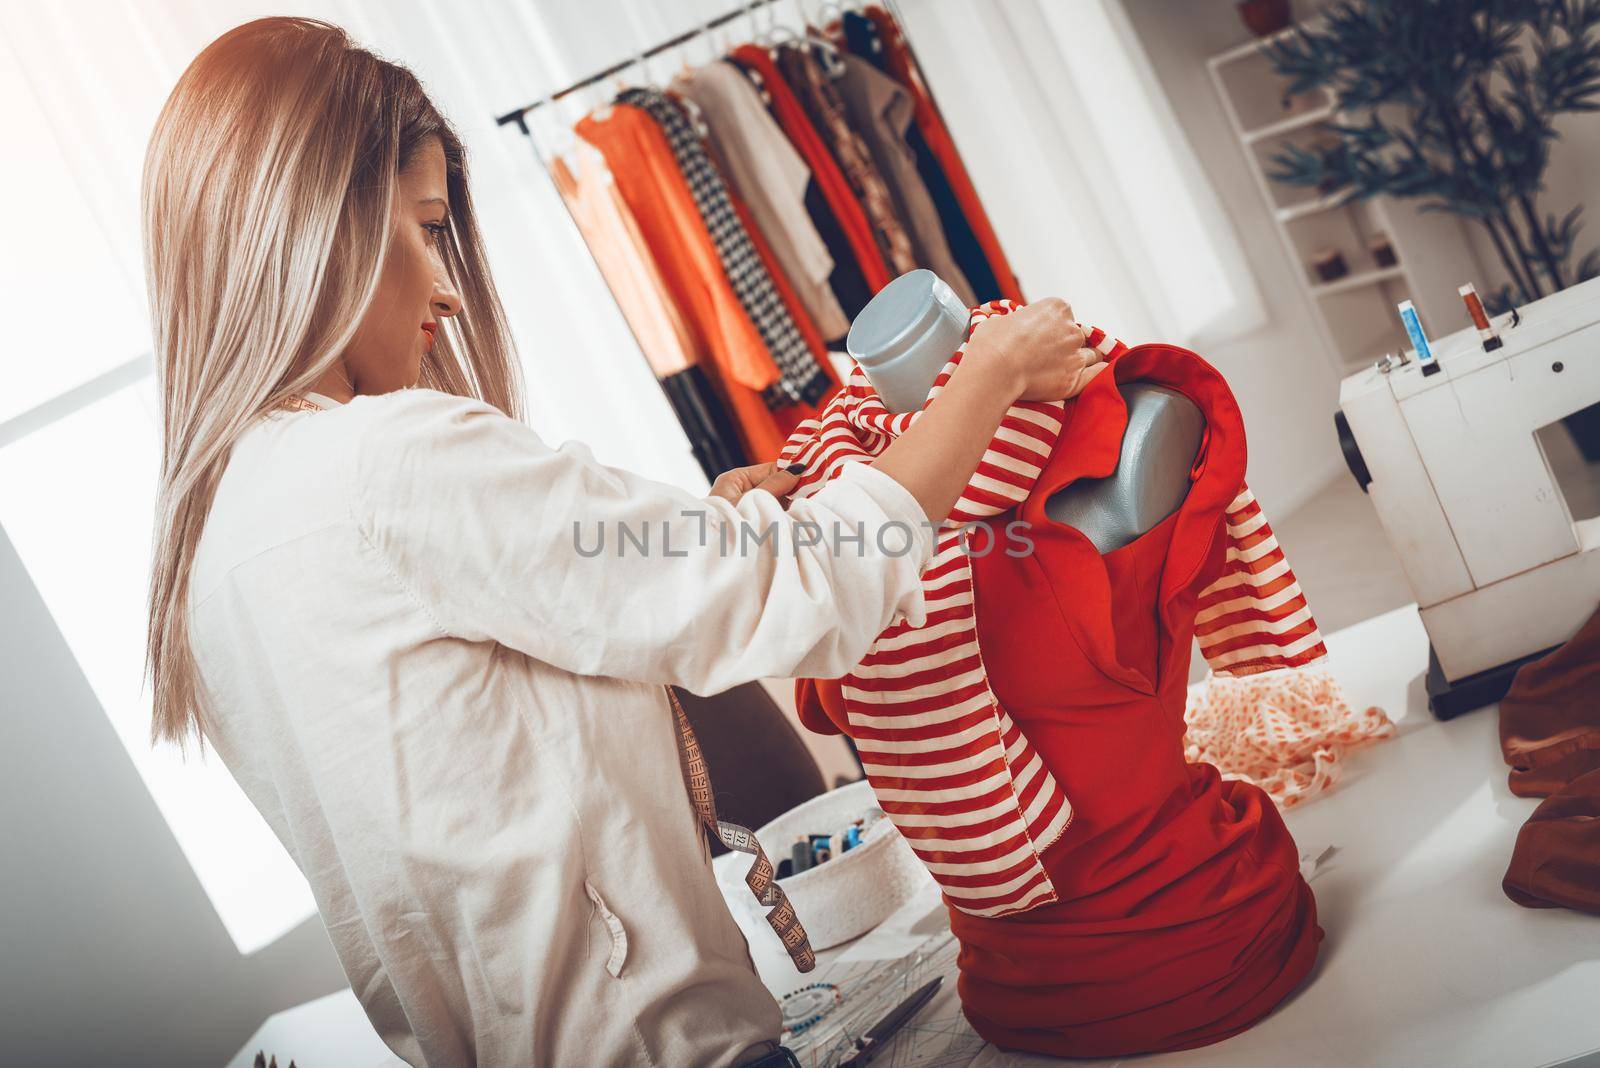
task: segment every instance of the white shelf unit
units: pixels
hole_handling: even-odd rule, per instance
[[[1213,84],[1278,234],[1311,304],[1317,309],[1317,325],[1336,373],[1342,377],[1389,353],[1408,348],[1395,307],[1401,300],[1414,299],[1432,336],[1448,333],[1463,314],[1454,287],[1474,277],[1474,260],[1458,221],[1420,215],[1413,207],[1380,196],[1357,202],[1348,189],[1320,190],[1273,182],[1266,174],[1271,156],[1287,143],[1309,148],[1326,133],[1321,124],[1340,117],[1333,94],[1319,90],[1287,97],[1285,80],[1273,69],[1257,38],[1208,59],[1207,65]],[[1339,250],[1348,270],[1344,276],[1324,283],[1310,266],[1314,255],[1325,247]],[[1377,233],[1386,233],[1397,262],[1380,267],[1369,248],[1368,240]],[[1295,31],[1292,26],[1266,40],[1281,39]]]

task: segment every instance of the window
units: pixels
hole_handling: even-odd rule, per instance
[[[0,98],[7,101],[9,164],[0,170],[0,202],[9,206],[0,275],[3,292],[15,296],[0,359],[0,520],[114,729],[239,951],[247,954],[267,944],[315,913],[314,900],[296,866],[213,752],[183,760],[170,746],[152,750],[149,740],[150,698],[143,679],[150,536],[159,456],[158,415],[142,280],[137,277],[137,219],[110,222],[84,183],[85,165],[73,159],[21,56],[0,43]],[[160,96],[127,104],[120,121],[142,115],[149,130]],[[129,206],[124,186],[119,206]]]

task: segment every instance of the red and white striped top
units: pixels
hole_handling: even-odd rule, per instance
[[[1022,912],[1058,899],[1040,856],[1067,828],[1073,816],[1069,798],[990,689],[978,642],[970,562],[965,549],[971,522],[1001,514],[1026,500],[1054,448],[1063,424],[1064,402],[1020,402],[1009,409],[963,495],[937,533],[934,553],[922,575],[927,613],[924,626],[913,628],[900,616],[882,633],[858,666],[841,679],[841,691],[857,751],[883,809],[932,873],[954,908],[992,918]],[[1247,488],[1228,511],[1228,571],[1202,594],[1202,648],[1217,670],[1244,673],[1306,662],[1322,654],[1321,642],[1297,584]],[[916,421],[922,412],[889,413],[858,365],[821,415],[798,426],[778,456],[778,463],[807,465],[794,496],[809,496],[851,463],[870,461]],[[972,310],[970,334],[1017,305],[998,300]],[[1128,347],[1097,328],[1086,328],[1089,344],[1111,359]],[[939,396],[967,349],[961,346],[935,380],[928,402]]]

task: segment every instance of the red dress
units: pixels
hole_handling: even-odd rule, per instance
[[[1298,873],[1298,849],[1269,797],[1254,785],[1222,781],[1212,765],[1184,762],[1185,700],[1197,598],[1222,567],[1224,515],[1245,475],[1244,429],[1236,405],[1217,373],[1195,357],[1144,345],[1113,365],[1118,380],[1141,379],[1172,386],[1196,401],[1208,417],[1207,445],[1184,507],[1141,538],[1102,557],[1079,532],[1050,520],[1043,507],[1050,494],[1077,478],[1111,472],[1127,414],[1115,389],[1094,390],[1074,406],[1045,471],[1015,517],[1029,522],[1034,554],[1020,558],[996,552],[973,561],[980,643],[994,692],[1073,799],[1074,823],[1043,856],[1060,900],[1017,916],[994,921],[951,909],[952,927],[962,944],[959,987],[967,1015],[981,1035],[999,1045],[1079,1058],[1172,1050],[1215,1042],[1249,1027],[1287,995],[1312,967],[1322,935],[1311,890]]]
[[[1129,351],[1065,410],[1065,423],[1044,469],[1023,504],[990,520],[992,537],[973,540],[1003,547],[1008,522],[1026,520],[1034,551],[1019,557],[996,550],[971,560],[980,651],[992,690],[1071,801],[1073,821],[1041,854],[1056,900],[998,919],[950,907],[951,926],[961,943],[958,987],[966,1015],[980,1035],[1001,1047],[1072,1057],[1112,1056],[1185,1049],[1222,1040],[1251,1026],[1283,999],[1311,970],[1322,935],[1311,891],[1298,872],[1298,851],[1274,804],[1259,787],[1223,780],[1210,764],[1186,764],[1183,745],[1186,684],[1200,596],[1228,563],[1227,516],[1244,480],[1245,432],[1236,404],[1218,373],[1187,350],[1148,344]],[[1129,545],[1101,557],[1083,535],[1044,514],[1047,497],[1076,478],[1106,476],[1116,464],[1127,411],[1111,379],[1155,381],[1183,392],[1205,412],[1209,426],[1190,492],[1181,510]],[[836,683],[820,679],[800,686],[803,719],[821,729],[850,729]]]

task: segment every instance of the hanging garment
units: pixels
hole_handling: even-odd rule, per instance
[[[707,126],[707,142],[728,185],[742,198],[774,253],[803,309],[826,338],[843,337],[850,325],[829,285],[834,260],[805,209],[805,191],[812,177],[808,168],[766,110],[758,94],[741,72],[729,64],[717,62],[696,68],[674,80],[672,88],[697,106]]]
[[[657,379],[677,375],[696,363],[699,344],[669,294],[634,220],[597,152],[583,145],[573,154],[578,173],[574,174],[564,158],[557,157],[551,166],[552,177]]]
[[[1022,291],[952,138],[927,87],[918,74],[902,31],[887,11],[874,5],[864,11],[871,25],[870,32],[855,12],[847,12],[842,20],[847,35],[879,41],[880,49],[876,54],[870,50],[862,57],[878,62],[910,91],[915,107],[916,134],[908,138],[917,153],[926,183],[939,206],[949,242],[976,290],[987,293],[991,277],[997,296],[1021,301]],[[982,255],[974,253],[974,243]]]
[[[700,366],[691,366],[679,372],[662,378],[660,382],[691,446],[691,450],[708,482],[713,482],[723,472],[753,463],[740,448],[738,434],[729,417],[726,403],[717,393],[711,381]]]
[[[844,102],[839,96],[832,79],[806,47],[786,45],[778,50],[778,67],[812,123],[829,147],[865,211],[886,261],[898,275],[917,268],[916,255],[887,183],[879,172],[870,150],[850,123]]]
[[[804,202],[807,213],[828,249],[835,265],[829,279],[829,285],[847,318],[852,321],[871,299],[873,292],[869,287],[844,228],[830,206],[826,195],[814,175],[807,186]]]
[[[975,290],[986,295],[983,299],[994,299],[1002,294],[984,252],[965,214],[965,208],[951,186],[942,162],[931,146],[920,125],[913,124],[906,130],[905,139],[930,198],[937,211],[953,254],[967,274]],[[843,20],[844,36],[854,54],[886,76],[898,79],[889,64],[886,49],[873,22],[860,14],[851,13]]]
[[[782,129],[795,148],[800,151],[813,175],[805,193],[805,209],[835,262],[829,285],[850,321],[865,307],[882,282],[868,282],[869,269],[875,278],[889,276],[881,248],[864,261],[858,251],[872,246],[873,235],[866,231],[867,223],[862,206],[853,200],[832,156],[803,127],[795,125],[795,116],[785,108],[771,106],[772,98],[760,73],[729,56],[722,61],[749,81],[775,122],[784,117],[790,124]]]
[[[854,125],[869,146],[880,173],[884,174],[892,191],[899,217],[905,220],[920,266],[927,267],[949,284],[954,292],[969,306],[977,302],[967,278],[951,254],[940,215],[919,170],[916,154],[907,142],[915,109],[907,92],[895,80],[858,56],[843,56],[844,72],[838,82],[839,93],[849,110]]]
[[[960,536],[971,558],[958,562],[947,526],[923,575],[927,616],[923,628],[893,628],[843,680],[807,680],[796,699],[808,727],[852,735],[880,800],[942,886],[953,930],[961,941],[959,989],[965,1013],[979,1034],[1003,1048],[1074,1057],[1118,1056],[1188,1048],[1222,1040],[1261,1019],[1309,973],[1322,935],[1311,890],[1298,873],[1298,850],[1264,791],[1184,759],[1184,713],[1189,654],[1202,605],[1229,605],[1225,620],[1206,634],[1214,669],[1261,675],[1321,669],[1325,649],[1286,566],[1255,571],[1255,561],[1281,552],[1244,485],[1245,437],[1237,407],[1220,376],[1192,352],[1166,345],[1143,345],[1111,355],[1110,369],[1060,409],[1056,434],[1038,410],[1017,406],[992,445],[969,488],[991,511]],[[1115,470],[1127,417],[1118,382],[1151,381],[1182,392],[1205,413],[1209,429],[1180,510],[1132,543],[1102,557],[1080,532],[1048,518],[1047,498],[1076,479],[1102,477]],[[818,450],[823,479],[850,464],[852,443],[876,453],[902,424],[857,418],[843,446],[792,437],[781,457]],[[988,804],[980,793],[1027,752],[1040,764],[1011,774],[1026,811]],[[1032,886],[1023,915],[995,915],[969,906],[979,886],[998,894]],[[1054,794],[1071,810],[1070,822],[1053,842],[1032,832],[1029,817],[1054,805]],[[981,865],[996,843],[1018,860],[1002,873]],[[967,697],[966,716],[945,715],[951,696]],[[984,748],[999,730],[1005,753],[998,763]],[[952,819],[980,807],[985,824]]]
[[[753,221],[748,208],[739,197],[730,190],[729,201],[745,227],[754,248],[768,272],[779,297],[790,310],[803,339],[818,365],[819,371],[808,383],[801,397],[794,403],[773,411],[775,424],[786,434],[806,420],[817,417],[817,407],[838,387],[838,378],[828,358],[825,342],[815,325],[800,308],[798,297],[777,263],[775,254]]]
[[[766,51],[748,43],[733,50],[729,58],[755,77],[769,98],[772,114],[812,171],[847,237],[870,290],[875,293],[895,277],[878,248],[873,230],[862,207],[823,141]]]
[[[760,394],[780,376],[777,368],[729,282],[719,256],[663,132],[649,115],[628,105],[619,104],[583,118],[575,125],[578,135],[601,151],[675,302],[706,343],[707,373],[721,388],[747,456],[772,457],[786,438]]]
[[[641,108],[660,125],[720,257],[727,279],[761,336],[780,372],[780,379],[764,392],[763,398],[772,409],[794,402],[816,388],[813,381],[821,372],[798,329],[787,305],[779,298],[768,272],[750,242],[748,233],[729,203],[726,184],[707,156],[696,133],[679,106],[658,90],[632,87],[619,95],[619,101]]]

